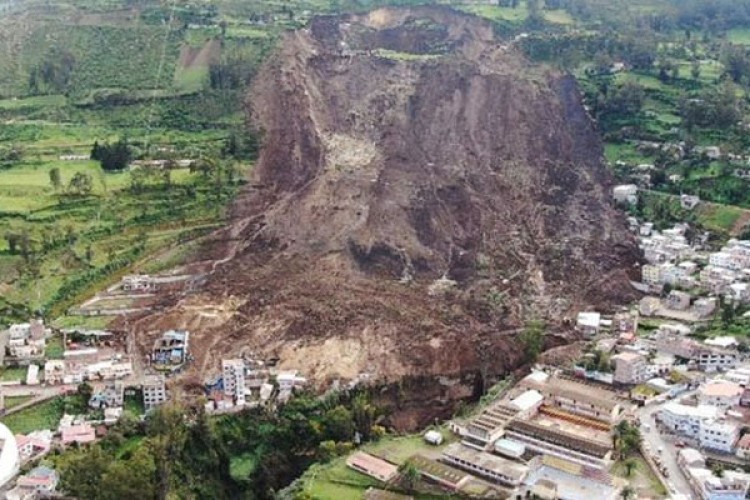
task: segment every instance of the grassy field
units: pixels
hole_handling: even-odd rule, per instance
[[[14,381],[19,380],[24,381],[26,380],[27,368],[25,367],[8,367],[0,369],[0,381]]]
[[[5,408],[7,411],[13,408],[28,402],[34,397],[32,396],[8,396],[4,398]]]
[[[750,28],[746,28],[736,28],[732,29],[727,32],[727,40],[735,44],[750,45]]]
[[[56,429],[60,419],[63,415],[65,398],[59,397],[23,410],[0,419],[12,432],[19,434],[26,434],[35,430]]]

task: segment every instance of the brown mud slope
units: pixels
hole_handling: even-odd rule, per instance
[[[638,258],[635,243],[626,231],[623,217],[610,206],[611,179],[602,162],[602,148],[574,80],[528,63],[510,45],[494,39],[492,29],[480,20],[445,9],[379,10],[364,16],[316,19],[308,29],[290,33],[260,74],[247,104],[255,125],[264,131],[264,148],[252,182],[234,206],[232,224],[215,239],[210,255],[218,261],[205,293],[171,310],[167,321],[188,323],[197,302],[221,309],[224,321],[194,334],[200,367],[216,370],[220,358],[241,353],[280,357],[283,366],[300,369],[318,382],[367,374],[376,380],[416,380],[413,405],[404,400],[404,427],[449,410],[451,400],[470,396],[479,378],[513,371],[522,362],[517,333],[527,319],[540,316],[553,325],[585,306],[609,307],[633,298],[628,276]],[[420,397],[440,402],[429,415],[416,411]],[[437,377],[440,383],[426,384],[423,377]]]

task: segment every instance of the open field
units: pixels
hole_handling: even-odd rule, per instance
[[[63,416],[65,404],[65,398],[59,397],[20,411],[11,415],[1,418],[2,422],[13,432],[17,434],[25,434],[37,430],[52,429],[56,429],[60,419]]]

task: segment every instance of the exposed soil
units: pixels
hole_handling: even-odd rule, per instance
[[[628,275],[637,271],[638,249],[622,217],[610,204],[612,180],[602,161],[602,146],[573,79],[529,63],[508,44],[496,39],[490,26],[478,19],[441,8],[380,9],[364,16],[317,17],[307,29],[287,34],[280,48],[261,71],[248,98],[248,114],[264,135],[264,148],[250,184],[233,207],[231,225],[216,235],[204,256],[218,261],[204,291],[151,320],[141,343],[148,347],[160,325],[190,326],[197,366],[204,373],[218,368],[220,358],[242,353],[281,359],[282,366],[300,369],[317,383],[367,374],[381,382],[413,381],[394,419],[403,428],[449,414],[456,400],[472,396],[486,378],[514,371],[522,362],[517,334],[529,318],[542,318],[561,335],[550,337],[551,348],[566,341],[564,320],[585,306],[605,309],[634,298]]]

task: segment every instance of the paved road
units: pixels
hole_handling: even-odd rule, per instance
[[[642,424],[648,424],[648,431],[641,425],[641,435],[653,454],[660,455],[661,462],[666,468],[668,472],[667,484],[672,494],[680,494],[684,495],[688,498],[692,498],[693,494],[687,480],[677,465],[677,452],[680,450],[674,444],[675,441],[681,440],[681,437],[661,433],[657,427],[654,417],[667,401],[659,403],[650,405],[641,409],[639,416]],[[686,393],[681,397],[688,397],[693,393]],[[662,452],[658,453],[659,448],[663,448]]]

